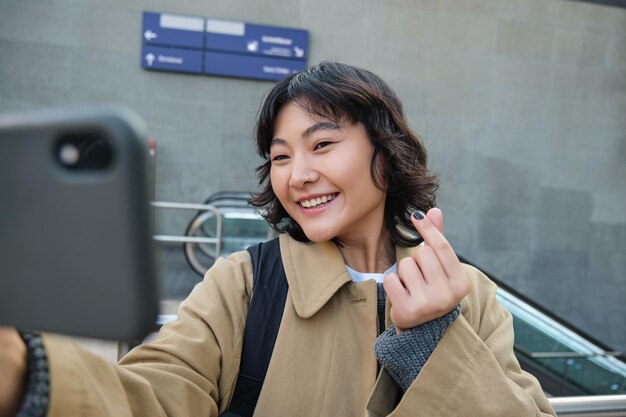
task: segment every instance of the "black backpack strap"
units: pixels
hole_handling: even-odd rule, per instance
[[[239,375],[236,384],[232,400],[228,410],[223,416],[229,416],[252,417],[257,403],[272,354],[282,318],[288,287],[280,253],[279,239],[277,238],[248,248],[252,260],[253,276],[253,291],[246,321]]]

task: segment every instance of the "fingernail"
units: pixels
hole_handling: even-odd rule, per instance
[[[418,211],[413,212],[412,216],[417,220],[422,220],[424,217],[424,213],[422,211],[416,210]]]

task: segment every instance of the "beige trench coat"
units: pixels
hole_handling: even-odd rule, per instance
[[[471,293],[462,301],[462,315],[451,325],[417,378],[403,396],[389,375],[383,370],[378,377],[374,344],[379,327],[377,321],[377,293],[375,281],[352,283],[337,247],[331,243],[307,245],[283,235],[280,239],[282,257],[289,286],[284,315],[265,382],[255,413],[255,417],[444,416],[545,416],[554,414],[537,381],[521,370],[513,354],[512,317],[495,302],[496,287],[480,272],[468,266],[465,270],[471,283]],[[252,274],[249,254],[244,251],[219,260],[181,305],[176,322],[165,325],[156,341],[136,348],[116,366],[54,335],[44,335],[51,368],[51,391],[50,416],[150,416],[217,416],[227,408],[236,382],[248,303],[252,290]],[[398,248],[398,259],[407,255],[409,250]],[[390,325],[388,304],[386,325]]]

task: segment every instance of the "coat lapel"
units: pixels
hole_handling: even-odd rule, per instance
[[[339,288],[352,280],[345,267],[342,256],[335,244],[331,242],[325,242],[320,244],[299,242],[291,238],[286,234],[281,234],[280,239],[281,255],[286,276],[289,286],[289,292],[296,312],[300,318],[309,318],[322,308]]]
[[[279,238],[282,261],[289,286],[289,292],[297,314],[302,318],[309,318],[319,311],[342,286],[351,281],[351,277],[347,271],[343,259],[339,250],[333,242],[315,243],[305,243],[297,241],[286,234],[281,234]],[[396,256],[398,260],[410,255],[413,248],[396,247]]]

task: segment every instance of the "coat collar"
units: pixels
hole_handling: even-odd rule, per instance
[[[328,301],[342,286],[352,280],[346,269],[344,261],[338,248],[333,242],[316,243],[305,243],[297,241],[286,234],[281,234],[279,238],[281,255],[284,268],[289,287],[290,296],[297,314],[302,318],[308,318],[312,316],[324,306]],[[396,260],[410,255],[411,248],[404,248],[396,247]]]

